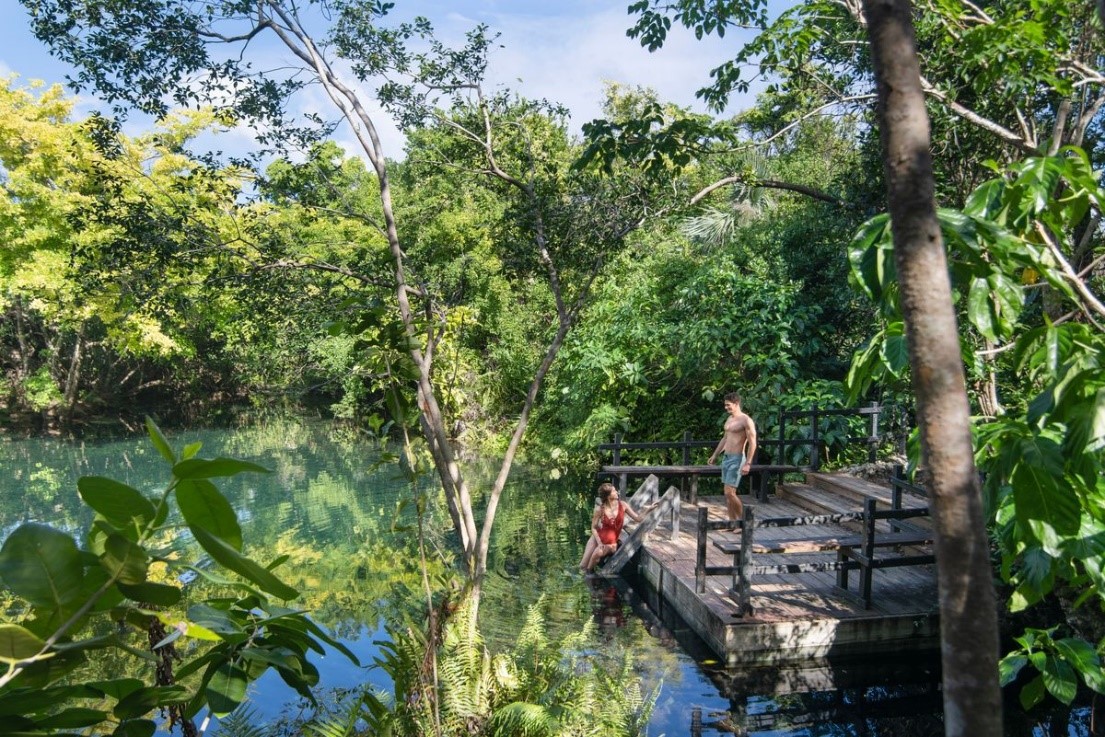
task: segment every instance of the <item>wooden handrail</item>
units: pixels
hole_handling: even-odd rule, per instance
[[[866,609],[871,607],[872,571],[877,568],[932,563],[933,555],[903,556],[892,558],[875,558],[876,548],[920,543],[931,540],[931,533],[905,538],[892,521],[892,534],[876,532],[877,520],[900,520],[931,515],[928,507],[878,510],[876,500],[868,497],[864,503],[863,511],[832,514],[765,518],[756,521],[752,507],[745,507],[743,520],[733,522],[727,520],[709,521],[707,506],[698,507],[697,542],[695,577],[697,594],[704,594],[707,575],[733,575],[732,592],[735,596],[742,615],[750,610],[750,580],[752,575],[760,575],[822,571],[838,571],[838,588],[848,592],[848,572],[859,569],[861,577],[860,597]],[[863,531],[856,541],[848,545],[831,545],[828,538],[810,538],[821,545],[821,550],[836,550],[838,554],[836,563],[811,563],[753,566],[754,530],[763,528],[834,524],[842,522],[863,522]],[[733,564],[729,566],[706,566],[707,532],[719,529],[740,530],[740,544],[714,543],[725,552],[733,554]],[[773,549],[771,554],[790,552],[809,552],[800,539],[788,541],[777,550]]]

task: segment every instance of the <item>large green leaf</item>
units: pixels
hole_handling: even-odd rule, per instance
[[[175,455],[166,439],[158,427],[150,417],[145,417],[145,424],[148,434],[155,447],[164,459],[171,463],[176,461]]]
[[[973,326],[985,337],[991,341],[996,341],[998,336],[995,327],[995,323],[991,308],[990,291],[988,281],[980,276],[972,279],[968,293],[967,308],[967,316]]]
[[[146,524],[155,518],[156,510],[152,502],[139,491],[127,485],[109,478],[91,476],[80,478],[77,483],[79,494],[86,503],[116,527],[122,528],[132,525],[136,519],[141,524]]]
[[[0,625],[0,663],[15,663],[31,657],[41,652],[45,642],[26,629],[16,624],[5,623]]]
[[[152,737],[156,733],[157,725],[153,720],[145,719],[129,719],[120,723],[116,729],[112,732],[112,737]]]
[[[1005,687],[1014,681],[1021,670],[1028,662],[1027,656],[1020,652],[1007,655],[999,661],[1000,686]]]
[[[24,669],[20,675],[19,682],[21,686],[34,689],[43,689],[55,683],[86,663],[87,659],[82,651],[76,650],[61,652],[46,660],[33,662]]]
[[[243,641],[249,637],[241,626],[227,611],[205,604],[197,604],[190,607],[187,612],[188,621],[220,635],[224,639],[232,642]]]
[[[1058,651],[1066,661],[1070,662],[1073,667],[1080,672],[1084,672],[1094,669],[1101,669],[1101,660],[1092,644],[1079,638],[1063,638],[1054,642]]]
[[[211,712],[216,716],[222,717],[231,712],[244,700],[248,682],[247,674],[240,668],[224,662],[215,672],[209,681],[205,692]]]
[[[118,588],[126,598],[132,601],[159,606],[172,606],[178,603],[182,597],[182,591],[176,586],[146,581],[138,584],[128,584],[121,582],[117,583]]]
[[[105,569],[121,583],[135,585],[145,583],[148,572],[149,558],[145,550],[120,534],[114,533],[106,539],[104,552],[101,556],[100,560]]]
[[[1072,456],[1087,453],[1096,453],[1105,448],[1105,385],[1095,390],[1091,388],[1092,395],[1071,406],[1067,420],[1068,430],[1064,443],[1064,450]]]
[[[852,273],[858,285],[876,302],[880,302],[887,287],[896,277],[894,266],[889,215],[880,215],[864,223],[853,237],[849,247],[849,258],[852,268]]]
[[[176,488],[177,502],[185,519],[190,526],[202,528],[240,552],[242,545],[242,532],[235,513],[229,502],[210,481],[202,478],[180,480]]]
[[[171,686],[144,687],[131,692],[117,703],[113,711],[114,716],[119,719],[132,719],[144,716],[154,709],[163,706],[185,702],[189,697],[189,691],[183,686],[174,685]]]
[[[880,351],[880,355],[887,370],[895,377],[901,378],[909,365],[908,343],[904,333],[904,323],[895,321],[888,324],[885,331],[885,338]]]
[[[105,720],[108,716],[106,712],[88,708],[75,707],[63,710],[44,719],[39,720],[38,727],[52,730],[79,729],[97,724]]]
[[[1070,705],[1076,695],[1078,683],[1077,675],[1069,662],[1048,654],[1042,673],[1044,684],[1049,692],[1057,699],[1066,705]]]
[[[179,479],[201,479],[232,476],[245,472],[270,473],[268,469],[256,464],[231,458],[220,458],[212,459],[192,458],[178,463],[173,467],[173,474]]]
[[[293,599],[300,595],[298,591],[284,583],[268,570],[240,553],[230,545],[201,528],[190,526],[193,535],[206,552],[219,564],[253,582],[266,592],[285,600]]]
[[[1044,682],[1042,676],[1038,676],[1023,687],[1019,695],[1019,699],[1022,706],[1025,710],[1029,710],[1043,700],[1046,693]]]
[[[38,608],[55,612],[67,610],[80,602],[84,571],[80,554],[75,543],[71,537],[50,527],[35,523],[25,523],[18,528],[8,537],[0,551],[0,576],[12,591]]]
[[[39,689],[21,688],[7,688],[0,695],[0,724],[6,724],[15,715],[28,715],[43,711],[51,711],[59,704],[67,700],[100,698],[102,694],[88,685],[72,685]]]
[[[298,655],[290,649],[279,647],[271,648],[249,647],[240,650],[239,655],[247,660],[254,660],[278,668],[286,668],[293,669],[298,668]]]
[[[120,678],[108,680],[88,682],[88,686],[118,701],[140,688],[144,685],[141,680],[134,678]]]
[[[1014,468],[1010,478],[1016,504],[1017,519],[1025,525],[1035,521],[1047,524],[1061,535],[1073,535],[1079,530],[1081,514],[1079,500],[1069,485],[1063,482],[1064,474],[1063,458],[1059,444],[1048,438],[1036,436],[1020,440],[1021,461]],[[1059,555],[1059,551],[1048,549],[1048,554]]]

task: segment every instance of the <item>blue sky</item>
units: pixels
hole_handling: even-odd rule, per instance
[[[652,55],[624,34],[631,21],[626,12],[627,0],[397,0],[394,13],[425,15],[444,34],[459,36],[478,22],[500,33],[501,47],[491,59],[490,82],[508,87],[528,97],[549,99],[566,105],[572,113],[572,127],[576,129],[599,114],[604,81],[653,87],[664,100],[702,110],[703,106],[695,100],[694,92],[708,81],[708,70],[733,56],[746,35],[730,33],[723,39],[711,38],[696,42],[692,34],[674,29],[665,48]],[[67,67],[52,58],[30,34],[26,11],[16,0],[0,0],[0,7],[7,6],[0,29],[0,75],[18,74],[23,80],[40,79],[49,82],[63,82]],[[402,143],[398,133],[383,125],[385,145],[390,155],[399,156]],[[77,113],[99,107],[93,99],[84,97]],[[750,99],[737,99],[729,112],[749,106]],[[785,0],[773,0],[772,5],[791,4]]]

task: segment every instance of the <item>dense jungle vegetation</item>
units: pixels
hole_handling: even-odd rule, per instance
[[[912,411],[910,321],[886,207],[888,168],[876,105],[876,65],[866,36],[871,2],[807,0],[768,21],[759,2],[635,2],[626,25],[650,49],[661,45],[673,21],[707,35],[737,24],[760,26],[758,39],[714,72],[702,97],[718,107],[758,69],[772,80],[753,106],[726,120],[681,109],[643,89],[609,86],[603,116],[575,135],[558,105],[480,87],[495,37],[478,27],[456,51],[434,39],[428,20],[387,26],[390,3],[327,3],[333,24],[319,32],[334,60],[323,58],[292,3],[211,3],[202,12],[177,1],[101,4],[24,0],[39,36],[59,57],[87,71],[82,83],[115,103],[113,110],[76,119],[66,93],[9,78],[0,85],[0,234],[0,349],[2,426],[25,432],[71,432],[112,420],[136,427],[147,413],[171,423],[211,422],[250,409],[312,411],[403,438],[407,470],[438,473],[458,539],[460,566],[478,594],[498,498],[516,452],[554,468],[574,463],[617,431],[639,440],[717,436],[719,396],[735,388],[768,433],[777,409],[887,401]],[[1049,696],[1069,703],[1081,686],[1105,693],[1100,624],[1105,592],[1105,390],[1102,285],[1102,23],[1092,3],[1063,0],[920,1],[911,11],[931,132],[932,185],[955,309],[993,564],[1017,639],[1000,672],[1028,707]],[[282,69],[258,85],[242,56],[225,58],[210,49],[275,30],[363,137],[356,153],[337,147],[324,120],[287,120],[285,103],[306,83]],[[383,152],[359,98],[333,69],[338,59],[374,90],[408,135],[404,152]],[[231,161],[199,153],[202,139],[244,122],[258,126],[257,156]],[[458,457],[469,451],[505,458],[494,488],[480,491],[480,525]],[[148,134],[126,136],[118,119],[130,108],[159,117]],[[175,81],[199,70],[210,74],[190,88]],[[169,450],[165,459],[180,466],[191,458]],[[915,437],[912,461],[925,464]]]

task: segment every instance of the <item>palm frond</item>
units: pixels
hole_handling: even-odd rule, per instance
[[[704,210],[703,214],[685,219],[681,224],[681,230],[690,240],[705,246],[718,247],[730,242],[735,234],[739,220],[738,213],[735,209],[725,210],[711,207]]]

